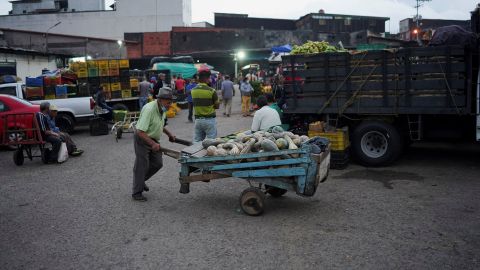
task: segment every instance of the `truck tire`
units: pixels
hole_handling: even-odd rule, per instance
[[[112,106],[113,110],[116,110],[129,111],[128,107],[125,105],[121,103],[119,103]]]
[[[71,116],[67,114],[62,113],[58,114],[55,121],[57,126],[62,132],[71,133],[73,132],[75,126],[75,122],[72,116]]]
[[[368,166],[386,166],[396,161],[401,154],[403,149],[403,140],[397,129],[393,125],[379,121],[364,121],[355,128],[352,138],[352,147],[353,153],[356,159],[361,165]]]

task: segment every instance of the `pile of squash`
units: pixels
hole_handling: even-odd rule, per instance
[[[202,146],[207,150],[207,156],[221,156],[245,154],[255,152],[269,152],[289,149],[292,150],[297,149],[305,142],[309,140],[309,136],[300,136],[284,130],[280,127],[274,127],[269,132],[265,131],[259,131],[252,134],[239,133],[233,139],[232,137],[212,139],[206,139],[202,142]]]

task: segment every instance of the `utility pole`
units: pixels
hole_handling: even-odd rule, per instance
[[[433,0],[416,0],[416,6],[415,4],[416,12],[415,20],[416,22],[416,35],[417,41],[420,45],[420,25],[421,16],[419,13],[420,6],[421,8],[425,2],[429,2]]]

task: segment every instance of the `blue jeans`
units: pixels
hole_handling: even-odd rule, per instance
[[[142,110],[143,106],[147,104],[148,98],[146,97],[139,97],[139,107],[140,111]]]
[[[212,139],[216,138],[217,134],[216,123],[216,118],[208,118],[204,119],[196,119],[195,121],[194,142],[200,142],[204,140],[206,138]]]

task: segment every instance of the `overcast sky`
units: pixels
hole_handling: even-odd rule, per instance
[[[308,13],[317,12],[322,8],[328,13],[377,16],[386,17],[390,17],[391,21],[387,23],[386,30],[394,33],[398,32],[398,27],[399,21],[405,18],[412,17],[415,13],[415,0],[296,0],[292,1],[282,0],[198,0],[192,0],[192,22],[207,21],[213,24],[213,13],[215,12],[248,14],[252,17],[260,17],[277,18],[296,19]],[[430,2],[425,3],[420,12],[423,18],[440,19],[453,19],[466,20],[470,19],[470,11],[472,11],[480,0],[433,0]],[[11,8],[11,4],[6,0],[0,0],[0,14],[7,14]],[[107,6],[111,4],[114,0],[107,0]]]

